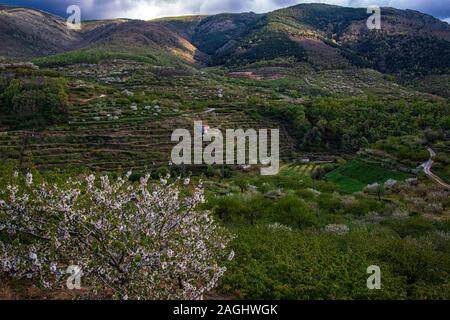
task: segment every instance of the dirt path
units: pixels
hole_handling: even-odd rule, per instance
[[[424,169],[424,173],[429,177],[440,185],[449,190],[450,190],[450,185],[446,183],[440,178],[434,174],[431,170],[434,163],[434,158],[436,157],[436,153],[433,149],[429,148],[427,149],[430,154],[430,159],[422,165]]]
[[[93,100],[98,99],[106,98],[107,96],[104,94],[102,94],[102,95],[86,99],[80,99],[79,102],[84,103],[86,103]]]

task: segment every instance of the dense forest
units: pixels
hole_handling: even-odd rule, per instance
[[[67,122],[68,108],[67,81],[61,77],[56,77],[51,72],[47,73],[43,72],[24,70],[17,70],[7,75],[3,73],[0,83],[0,99],[1,103],[0,112],[4,115],[0,121],[3,125],[7,125],[16,128],[32,128],[36,129],[50,125]]]
[[[257,110],[264,115],[278,118],[288,123],[294,131],[302,149],[311,150],[339,150],[351,152],[382,139],[392,136],[414,135],[428,129],[436,133],[437,137],[444,138],[450,130],[450,106],[446,101],[440,100],[408,99],[397,99],[377,97],[359,97],[347,98],[325,97],[323,98],[313,98],[301,105],[267,106]]]

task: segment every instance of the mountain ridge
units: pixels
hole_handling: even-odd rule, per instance
[[[65,28],[65,21],[60,17],[31,8],[0,6],[0,40],[7,45],[0,47],[0,57],[23,60],[82,50],[96,50],[112,52],[123,52],[156,57],[166,56],[175,61],[189,65],[202,66],[209,65],[236,68],[255,63],[277,59],[292,58],[299,63],[306,63],[312,67],[321,69],[330,67],[344,68],[352,65],[372,68],[384,73],[421,75],[428,74],[444,74],[450,71],[450,25],[429,15],[412,10],[403,10],[386,7],[382,8],[382,30],[373,31],[367,30],[366,21],[370,15],[362,8],[352,8],[321,4],[301,4],[263,14],[249,13],[226,13],[204,16],[189,16],[160,18],[147,21],[143,20],[121,19],[83,21],[84,27],[80,32]]]

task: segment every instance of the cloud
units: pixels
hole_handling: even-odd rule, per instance
[[[0,0],[4,3],[16,5],[33,7],[51,12],[62,16],[66,16],[66,8],[70,5],[79,5],[82,10],[82,15],[83,19],[99,19],[125,17],[129,18],[148,19],[159,17],[170,16],[196,14],[212,14],[224,12],[246,12],[250,11],[261,13],[300,3],[324,3],[355,7],[367,7],[371,5],[388,6],[404,9],[411,9],[430,14],[442,19],[450,17],[450,2],[439,0]]]

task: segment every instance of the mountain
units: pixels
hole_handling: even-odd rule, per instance
[[[420,73],[448,71],[450,67],[450,25],[432,17],[415,11],[382,8],[382,29],[378,31],[370,31],[366,26],[368,16],[365,9],[349,8],[318,4],[302,4],[262,15],[251,14],[225,14],[208,17],[200,22],[192,39],[193,44],[206,53],[212,56],[215,64],[251,63],[260,60],[270,60],[277,57],[290,56],[300,60],[314,60],[321,64],[342,64],[344,58],[353,65],[361,65],[374,68],[382,72],[394,72],[406,71]]]
[[[127,53],[153,59],[158,63],[165,59],[193,65],[206,65],[225,66],[236,69],[262,62],[270,65],[271,60],[276,65],[285,63],[284,58],[306,68],[322,69],[344,69],[356,66],[370,68],[386,73],[408,76],[450,73],[450,25],[431,16],[414,11],[382,8],[382,29],[370,31],[365,25],[369,15],[363,8],[349,8],[320,4],[303,4],[264,14],[246,13],[168,18],[145,21],[123,19],[85,22],[81,32],[68,30],[63,19],[49,14],[28,8],[0,7],[0,40],[4,45],[0,49],[0,56],[16,59],[26,59],[79,50],[91,50]]]
[[[83,23],[83,29],[79,31],[70,30],[66,27],[66,23],[62,18],[43,12],[32,9],[0,6],[0,41],[5,44],[0,49],[0,56],[12,59],[27,59],[37,57],[43,57],[54,54],[72,52],[79,50],[92,50],[108,52],[125,52],[152,56],[156,55],[169,55],[191,64],[195,63],[197,49],[184,37],[160,23],[148,21],[122,19],[99,21],[90,21]]]
[[[185,38],[162,24],[151,22],[136,20],[132,20],[126,22],[109,24],[95,28],[83,35],[83,47],[99,49],[110,51],[124,51],[137,53],[156,52],[166,53],[170,55],[176,56],[189,63],[195,63],[195,57],[197,49]]]
[[[79,34],[67,28],[65,22],[60,18],[37,10],[11,7],[0,6],[0,41],[2,44],[0,48],[0,56],[15,58],[26,58],[47,55],[76,49],[76,44],[79,43],[81,38]]]

